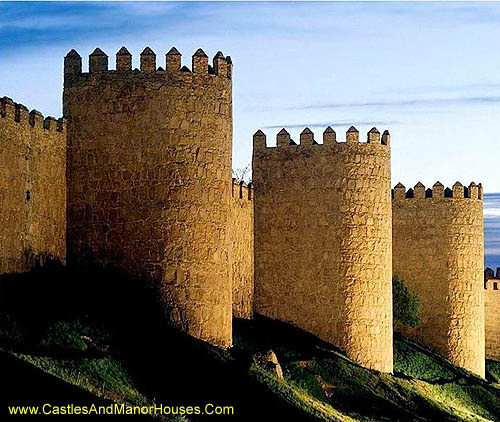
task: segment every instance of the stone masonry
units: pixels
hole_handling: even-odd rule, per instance
[[[232,197],[230,210],[229,227],[229,254],[231,266],[232,293],[233,301],[233,316],[239,318],[252,318],[254,305],[254,248],[253,211],[253,189],[252,184],[247,185],[244,181],[238,183],[233,177],[232,182]]]
[[[312,132],[306,128],[301,134],[298,146],[284,129],[277,135],[277,147],[266,146],[266,136],[259,130],[253,137],[253,180],[255,191],[255,309],[258,313],[296,325],[343,349],[349,358],[366,367],[388,372],[393,370],[392,329],[390,154],[390,137],[387,131],[382,136],[374,127],[368,134],[368,142],[360,144],[358,131],[352,127],[347,131],[347,141],[338,143],[334,131],[329,127],[324,131],[322,144],[317,143]]]
[[[169,322],[191,335],[224,348],[232,345],[232,317],[251,318],[255,312],[296,325],[343,349],[349,358],[368,368],[389,372],[393,370],[391,273],[400,275],[420,299],[421,326],[404,332],[478,375],[485,376],[485,335],[487,357],[500,359],[500,270],[496,281],[490,269],[483,287],[483,252],[482,187],[474,184],[446,189],[438,183],[428,190],[420,183],[408,191],[399,183],[394,189],[391,207],[390,170],[390,134],[373,128],[367,135],[367,142],[359,142],[359,133],[353,126],[346,133],[346,142],[337,142],[335,131],[328,126],[319,144],[310,129],[303,129],[298,146],[284,129],[277,136],[277,147],[266,146],[266,135],[260,130],[253,137],[253,184],[230,182],[232,139],[232,61],[218,51],[211,64],[201,48],[193,54],[191,69],[181,64],[181,55],[174,47],[166,54],[164,66],[157,67],[156,54],[147,46],[140,56],[140,69],[132,69],[132,56],[124,46],[116,53],[116,69],[108,70],[108,56],[98,48],[89,57],[89,72],[83,72],[81,56],[72,49],[64,59],[64,119],[46,118],[5,97],[0,102],[0,273],[25,271],[49,257],[67,260],[72,265],[96,265],[116,268],[131,277],[143,279],[157,289]]]
[[[458,365],[483,377],[485,373],[484,299],[483,282],[484,249],[482,187],[471,183],[467,188],[457,182],[452,189],[446,189],[438,182],[429,190],[420,183],[407,191],[400,183],[393,190],[393,272],[404,280],[411,290],[419,295],[420,303],[420,325],[414,330],[404,330],[407,334],[445,356]]]
[[[487,268],[485,273],[485,347],[486,358],[500,360],[500,267],[498,267],[495,275],[492,269]]]
[[[168,319],[176,326],[194,336],[222,347],[230,347],[232,340],[232,293],[228,252],[228,223],[231,194],[232,100],[231,59],[218,52],[210,67],[207,55],[200,49],[193,54],[191,70],[181,64],[181,54],[173,47],[166,55],[166,68],[157,67],[155,53],[148,47],[140,54],[140,70],[131,68],[132,55],[123,47],[116,55],[117,70],[108,70],[108,56],[98,48],[89,56],[89,73],[82,73],[82,59],[74,49],[65,57],[63,110],[70,123],[68,137],[68,261],[73,264],[90,262],[121,269],[131,276],[141,278],[156,286],[164,303]]]
[[[10,98],[5,97],[0,100],[0,219],[2,226],[0,233],[0,273],[18,272],[27,270],[34,265],[41,264],[47,258],[55,258],[65,262],[66,254],[66,183],[65,179],[66,165],[66,122],[62,119],[57,120],[52,117],[44,117],[36,110],[29,111],[25,106],[13,102]]]

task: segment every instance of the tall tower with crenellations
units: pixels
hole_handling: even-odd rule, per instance
[[[382,136],[375,127],[367,134],[367,142],[359,142],[359,133],[353,126],[347,131],[346,142],[337,142],[335,131],[329,127],[323,132],[323,144],[316,142],[313,132],[307,128],[300,134],[300,143],[296,144],[284,128],[277,134],[277,147],[266,146],[266,135],[260,130],[253,136],[253,159],[255,262],[255,310],[260,314],[296,325],[343,349],[349,358],[366,367],[388,372],[393,370],[391,258],[390,135],[386,130]]]
[[[401,184],[396,185],[393,192],[393,273],[404,279],[410,290],[417,293],[420,301],[420,325],[415,329],[404,329],[406,333],[444,355],[456,364],[483,377],[485,373],[484,289],[483,283],[484,247],[482,186],[472,183],[467,187],[458,182],[451,188],[446,188],[439,181],[427,190],[421,182],[408,190]]]
[[[116,55],[116,70],[108,70],[108,56],[98,48],[89,56],[89,72],[82,72],[82,58],[72,49],[64,59],[64,81],[63,110],[70,123],[68,135],[68,261],[73,264],[92,263],[119,268],[131,276],[147,280],[159,290],[169,320],[176,326],[196,337],[223,347],[230,347],[232,339],[232,304],[227,235],[231,188],[232,106],[232,62],[219,51],[211,63],[202,49],[197,50],[192,57],[192,67],[181,66],[181,55],[174,47],[167,53],[165,68],[157,67],[155,53],[148,47],[140,54],[140,69],[133,69],[131,55],[124,46]]]

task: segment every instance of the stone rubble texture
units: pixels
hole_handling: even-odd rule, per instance
[[[260,131],[254,135],[253,154],[253,181],[255,192],[255,311],[268,317],[287,322],[310,332],[344,350],[349,358],[366,367],[388,372],[393,371],[392,324],[391,241],[390,146],[382,144],[378,132],[370,135],[370,143],[359,143],[357,131],[353,127],[347,134],[347,142],[337,144],[334,132],[329,129],[325,131],[323,144],[316,144],[311,131],[305,130],[301,136],[300,145],[296,145],[284,129],[277,135],[277,147],[266,147],[266,136]],[[388,143],[388,134],[383,139]]]
[[[232,196],[230,209],[229,228],[229,255],[231,267],[232,292],[233,308],[233,316],[239,318],[251,319],[253,317],[254,299],[254,259],[253,255],[254,243],[253,216],[253,191],[252,184],[247,186],[245,182],[238,183],[236,179],[232,179]]]
[[[141,55],[141,70],[129,70],[125,50],[120,51],[120,70],[107,70],[107,57],[98,49],[90,56],[91,73],[82,73],[74,55],[65,57],[63,112],[70,122],[68,135],[68,261],[73,264],[94,263],[121,269],[131,276],[141,278],[156,286],[164,303],[167,317],[175,326],[196,337],[222,347],[229,347],[232,342],[232,297],[228,251],[228,219],[230,214],[232,129],[232,81],[230,77],[230,65],[222,56],[213,60],[218,71],[209,73],[208,57],[200,55],[193,56],[192,71],[180,71],[180,55],[166,55],[166,71],[156,71],[156,57],[150,49],[145,49]]]
[[[0,273],[19,272],[27,270],[35,265],[42,264],[46,258],[56,258],[65,263],[66,257],[66,138],[66,122],[61,119],[58,121],[51,117],[44,118],[40,113],[34,110],[30,113],[25,106],[13,102],[10,98],[5,97],[0,100],[0,219],[2,227],[0,234]]]
[[[230,182],[232,138],[232,60],[218,51],[211,64],[201,48],[193,54],[191,69],[182,65],[181,55],[174,46],[165,56],[165,65],[157,67],[157,55],[147,46],[139,56],[140,69],[132,69],[132,54],[123,46],[116,55],[116,70],[108,69],[108,55],[98,48],[89,56],[89,73],[82,72],[82,59],[74,49],[64,59],[63,112],[70,122],[44,117],[5,97],[0,100],[0,273],[25,271],[51,257],[66,262],[66,246],[69,264],[111,266],[156,287],[171,324],[198,338],[224,348],[232,345],[232,317],[251,318],[255,312],[293,324],[343,349],[349,358],[366,367],[390,373],[393,368],[392,333],[392,272],[402,276],[412,291],[419,293],[421,324],[416,330],[401,330],[462,366],[484,377],[485,356],[500,359],[500,271],[489,271],[485,286],[482,279],[483,255],[482,186],[456,184],[450,190],[438,183],[428,190],[420,183],[408,191],[399,183],[390,195],[390,134],[373,128],[362,143],[354,126],[347,131],[346,142],[337,142],[334,129],[326,128],[321,145],[315,141],[313,131],[304,128],[298,146],[284,129],[277,135],[277,147],[267,147],[265,134],[259,130],[253,137],[253,184]]]
[[[402,331],[450,359],[456,364],[484,378],[485,372],[485,347],[483,274],[484,258],[483,214],[482,187],[472,184],[467,188],[458,183],[451,189],[445,189],[440,183],[436,183],[432,190],[426,190],[422,183],[405,193],[405,186],[398,184],[393,190],[393,272],[404,280],[411,291],[417,293],[420,301],[420,325],[415,329],[406,329]]]

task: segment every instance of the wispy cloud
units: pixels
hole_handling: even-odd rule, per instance
[[[485,207],[484,210],[484,218],[500,218],[500,208],[489,208]]]
[[[304,123],[292,123],[281,125],[272,125],[262,127],[265,129],[274,129],[289,128],[293,129],[298,128],[303,128],[307,127],[312,128],[325,128],[328,126],[344,126],[348,125],[361,126],[378,126],[385,126],[399,124],[395,121],[360,121],[342,120],[344,121],[328,122]]]
[[[343,102],[333,103],[324,103],[299,105],[285,108],[287,110],[329,109],[363,108],[364,107],[400,107],[423,106],[434,106],[472,104],[491,104],[500,103],[500,96],[473,96],[469,97],[441,98],[424,98],[385,100],[364,101],[347,103]]]

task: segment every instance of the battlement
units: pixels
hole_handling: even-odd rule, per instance
[[[15,103],[10,97],[0,98],[0,117],[3,119],[7,119],[24,126],[29,125],[34,128],[51,133],[59,132],[64,135],[66,134],[67,126],[67,121],[63,118],[56,119],[56,118],[49,116],[44,118],[44,117],[41,113],[34,109],[30,111],[27,107],[19,103]]]
[[[232,198],[236,200],[245,200],[252,201],[254,196],[252,183],[247,184],[245,181],[238,182],[236,178],[232,178],[232,189],[231,187]]]
[[[82,72],[82,58],[76,50],[72,49],[64,58],[64,69],[65,81],[72,80],[77,76],[86,78],[96,75],[116,75],[120,76],[129,75],[162,77],[175,75],[187,80],[201,76],[222,77],[228,79],[232,79],[232,61],[230,56],[225,56],[220,50],[213,58],[211,64],[206,53],[200,48],[192,55],[191,64],[191,69],[182,65],[181,54],[174,46],[165,55],[164,67],[157,67],[155,52],[147,46],[140,55],[140,69],[132,69],[132,54],[123,46],[116,54],[116,69],[108,69],[108,55],[97,47],[89,56],[89,72]]]
[[[262,130],[258,130],[253,136],[254,149],[259,150],[267,149],[305,147],[312,147],[316,148],[327,147],[332,148],[339,147],[343,147],[351,145],[365,145],[370,146],[377,145],[390,146],[390,134],[387,129],[382,134],[374,127],[368,132],[366,142],[360,142],[359,137],[359,132],[353,125],[346,131],[346,138],[345,142],[338,142],[335,131],[329,125],[324,131],[322,137],[322,144],[318,143],[315,138],[314,134],[307,126],[301,133],[299,143],[296,143],[291,137],[288,131],[283,128],[276,136],[276,146],[267,145],[266,139],[266,135]]]
[[[496,272],[491,268],[487,267],[484,272],[484,277],[485,281],[486,281],[490,279],[499,279],[500,281],[500,267],[497,267]]]
[[[456,182],[451,188],[446,188],[438,181],[431,188],[427,188],[419,181],[414,187],[407,190],[403,184],[399,183],[391,190],[393,200],[401,200],[436,199],[468,199],[483,200],[483,188],[481,183],[477,185],[472,181],[468,186],[463,186],[460,182]]]
[[[497,267],[496,272],[496,274],[493,269],[489,268],[485,268],[484,275],[484,288],[487,290],[500,290],[500,267]]]

